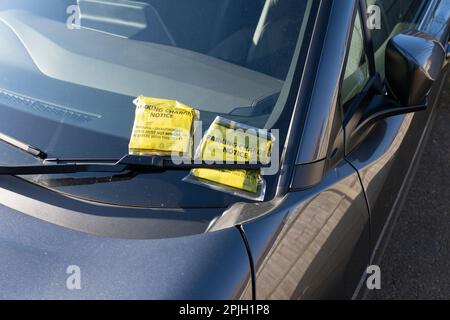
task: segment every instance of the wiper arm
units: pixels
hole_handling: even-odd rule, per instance
[[[209,164],[204,162],[200,163],[188,163],[176,164],[170,159],[164,158],[160,156],[145,156],[127,155],[120,159],[48,159],[46,153],[38,148],[20,141],[0,132],[0,140],[9,144],[39,159],[44,160],[43,164],[35,165],[7,166],[0,166],[0,175],[36,175],[45,174],[49,175],[56,174],[89,173],[122,173],[128,171],[150,172],[161,171],[181,171],[204,168],[209,169],[257,170],[271,166],[269,165],[239,163],[220,163]]]
[[[5,134],[1,133],[0,134],[0,141],[6,142],[10,145],[15,147],[31,155],[40,159],[45,159],[48,155],[43,151],[31,145],[29,145],[9,136]]]
[[[0,166],[0,175],[28,175],[51,174],[67,174],[87,172],[98,173],[121,173],[127,171],[151,172],[160,171],[181,171],[204,168],[209,169],[258,170],[269,166],[270,165],[239,163],[225,163],[221,164],[217,163],[212,164],[208,164],[204,162],[200,163],[176,164],[172,160],[158,156],[145,156],[127,155],[118,160],[110,159],[82,159],[74,160],[52,159],[45,159],[43,164],[39,165],[11,166]]]

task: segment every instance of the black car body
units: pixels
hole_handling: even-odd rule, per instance
[[[384,66],[387,48],[395,48],[394,38],[411,28],[428,35],[447,52],[450,32],[450,0],[379,1],[305,0],[301,6],[311,12],[302,24],[303,42],[296,48],[293,63],[279,68],[257,60],[252,65],[261,72],[248,73],[212,54],[199,56],[189,50],[179,51],[171,41],[186,47],[201,42],[196,34],[162,36],[156,47],[140,43],[145,31],[129,36],[136,24],[100,32],[91,30],[107,28],[107,23],[76,31],[63,30],[70,1],[53,1],[51,6],[38,6],[25,0],[0,4],[0,73],[3,78],[0,90],[0,132],[45,150],[50,157],[119,159],[127,150],[129,132],[133,122],[133,112],[121,110],[130,105],[135,90],[146,90],[146,81],[162,88],[160,94],[181,91],[206,104],[217,102],[222,110],[228,106],[209,92],[222,89],[223,102],[245,105],[256,95],[262,96],[261,105],[269,104],[275,110],[278,94],[285,97],[284,109],[270,128],[280,128],[280,171],[275,175],[267,177],[268,186],[265,201],[257,202],[181,182],[187,172],[173,171],[111,175],[103,174],[0,176],[0,298],[25,299],[292,299],[362,298],[364,293],[367,266],[377,264],[405,195],[433,119],[435,106],[448,73],[448,63],[443,60],[426,102],[427,109],[415,112],[397,110],[364,117],[373,100],[385,98],[401,107],[386,84],[394,65]],[[6,143],[0,142],[0,163],[5,166],[39,164],[43,162]],[[368,4],[381,8],[381,30],[370,30],[366,23]],[[266,118],[243,109],[222,111],[237,120],[248,118],[263,127]],[[82,287],[71,291],[67,285],[69,266],[79,266]],[[146,14],[166,20],[174,12],[164,12],[163,1],[148,1],[156,10]],[[191,21],[175,16],[184,23],[211,23],[206,9]],[[123,50],[102,52],[102,60],[94,47],[99,43],[108,49],[112,42]],[[79,5],[94,12],[98,1],[80,0]],[[143,51],[158,58],[144,64],[138,53]],[[274,16],[276,22],[291,13],[282,8]],[[124,11],[138,2],[117,1]],[[278,73],[290,77],[289,88],[284,87]],[[205,80],[196,76],[209,74],[213,68],[217,72]],[[183,79],[191,79],[195,85],[182,87]],[[128,87],[122,83],[143,84],[139,89]],[[216,114],[207,110],[203,117],[212,119]],[[175,69],[179,78],[173,79],[167,73]],[[178,1],[179,12],[190,10]],[[102,113],[99,106],[108,106],[110,113]],[[236,1],[223,1],[229,10]],[[261,9],[273,0],[259,1]],[[100,118],[113,126],[103,127]],[[90,23],[88,13],[82,23]],[[128,37],[134,41],[119,42]]]

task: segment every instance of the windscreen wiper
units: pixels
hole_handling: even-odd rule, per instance
[[[147,156],[127,155],[116,161],[112,159],[81,159],[77,160],[63,159],[45,159],[43,164],[35,165],[7,166],[0,166],[0,175],[28,175],[51,174],[69,174],[86,172],[99,173],[121,173],[127,171],[151,172],[160,171],[182,171],[201,168],[208,169],[258,170],[269,166],[268,165],[244,163],[243,162],[227,163],[216,163],[210,164],[204,161],[200,162],[183,163],[179,164],[175,163],[170,159],[159,156]]]
[[[5,134],[0,133],[0,141],[3,141],[39,159],[43,160],[43,164],[32,165],[4,166],[0,166],[0,175],[41,175],[84,173],[122,173],[127,171],[142,172],[184,171],[194,169],[210,169],[257,170],[268,167],[271,165],[254,164],[241,162],[227,163],[215,163],[211,164],[203,161],[196,161],[188,163],[177,164],[170,159],[159,156],[152,156],[126,155],[120,159],[101,159],[97,158],[87,159],[68,159],[48,158],[45,152],[37,148],[22,142]]]

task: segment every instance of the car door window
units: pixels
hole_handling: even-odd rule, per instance
[[[354,25],[352,34],[351,43],[349,49],[346,67],[341,89],[341,103],[344,107],[363,89],[370,77],[369,67],[367,55],[365,49],[365,42],[362,22],[360,14],[357,14]]]
[[[424,5],[427,0],[366,0],[367,7],[370,15],[374,12],[372,6],[377,6],[380,16],[379,18],[380,26],[371,29],[373,45],[375,56],[375,63],[376,71],[380,73],[381,76],[384,80],[385,68],[385,49],[388,42],[391,38],[405,30],[416,27],[416,23]]]

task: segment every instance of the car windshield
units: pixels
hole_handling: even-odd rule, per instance
[[[135,112],[133,100],[140,95],[179,101],[200,111],[205,128],[218,116],[259,128],[273,128],[285,109],[299,52],[304,40],[304,33],[308,19],[312,14],[312,1],[288,0],[147,0],[139,1],[117,0],[17,0],[0,2],[0,38],[3,45],[0,51],[0,110],[2,117],[0,131],[45,150],[50,155],[73,157],[119,157],[127,153]]]

